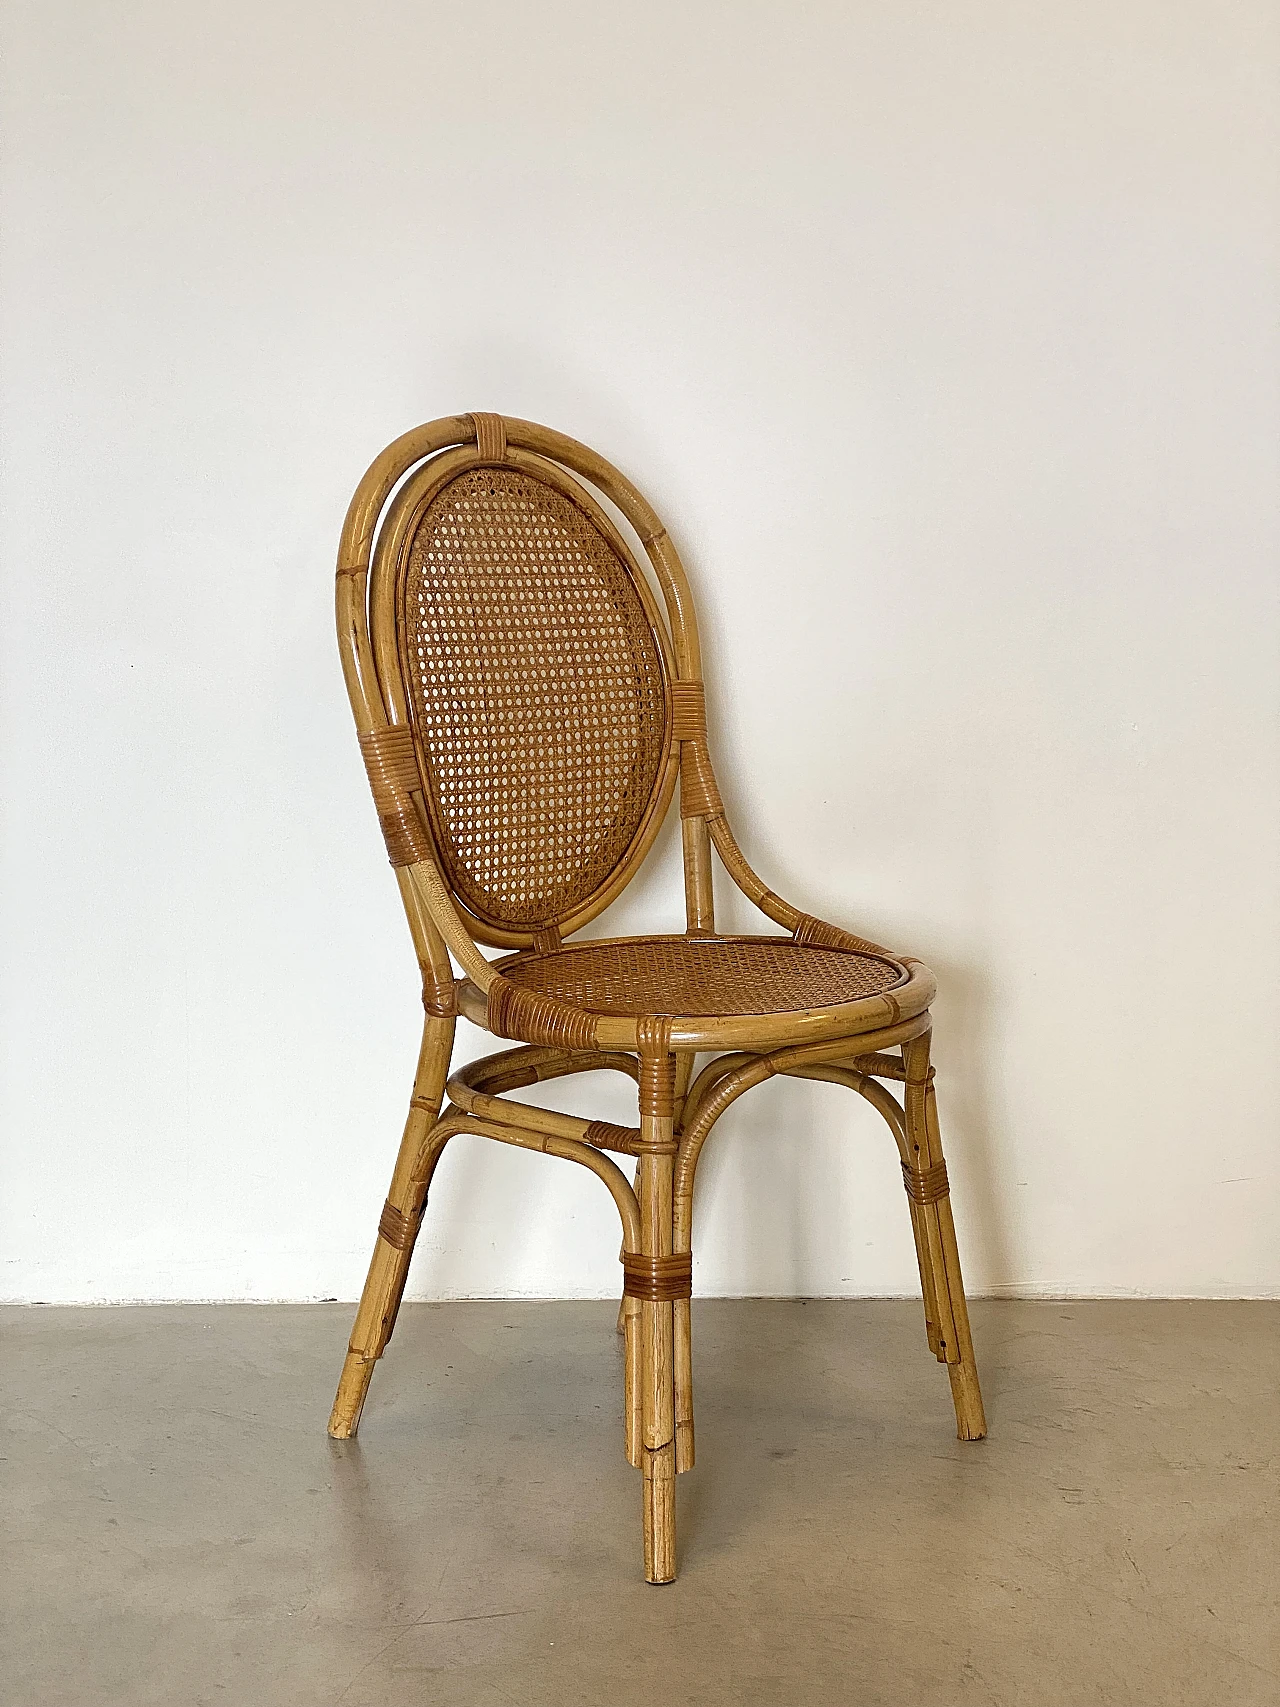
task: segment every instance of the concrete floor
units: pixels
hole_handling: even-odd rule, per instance
[[[359,1442],[331,1443],[323,1431],[352,1311],[344,1306],[7,1310],[3,1315],[7,1407],[2,1699],[15,1707],[441,1705],[452,1707],[810,1707],[1070,1707],[1276,1707],[1280,1694],[1277,1636],[1280,1305],[1248,1303],[985,1303],[973,1310],[992,1437],[972,1446],[954,1440],[947,1381],[925,1350],[919,1305],[890,1302],[695,1302],[699,1467],[679,1481],[680,1581],[658,1590],[640,1580],[640,1482],[621,1457],[620,1358],[611,1305],[488,1303],[408,1306],[373,1387]]]

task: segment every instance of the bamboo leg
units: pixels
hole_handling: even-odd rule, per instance
[[[644,1467],[643,1442],[644,1419],[643,1402],[643,1370],[641,1305],[638,1299],[623,1297],[621,1315],[624,1338],[624,1410],[625,1450],[628,1463],[637,1470]]]
[[[391,1336],[406,1281],[430,1179],[414,1173],[420,1149],[439,1115],[452,1050],[454,1019],[429,1015],[426,1019],[411,1103],[364,1290],[360,1301],[328,1428],[333,1439],[355,1437],[374,1368]]]
[[[941,1362],[946,1360],[940,1347],[939,1314],[935,1273],[927,1233],[920,1206],[909,1199],[909,1209],[920,1277],[925,1316],[926,1334],[930,1350]]]
[[[949,1295],[954,1326],[956,1357],[947,1364],[956,1416],[958,1437],[962,1439],[977,1440],[986,1437],[987,1426],[972,1342],[952,1208],[949,1195],[939,1200],[937,1209],[942,1248],[943,1276]],[[940,1162],[943,1158],[934,1087],[930,1081],[926,1099],[926,1116],[932,1150]]]
[[[676,1570],[675,1503],[675,1426],[673,1366],[673,1305],[669,1298],[642,1297],[639,1302],[643,1496],[644,1567],[647,1582],[658,1584],[674,1581]],[[673,1125],[671,1116],[674,1066],[671,1056],[641,1056],[640,1117],[642,1142],[654,1146],[640,1156],[639,1195],[642,1258],[670,1259],[672,1252]]]
[[[643,1469],[643,1375],[641,1306],[638,1299],[628,1296],[624,1290],[620,1303],[617,1324],[617,1331],[624,1336],[624,1417],[626,1457],[629,1464],[638,1469]],[[633,1183],[638,1200],[641,1192],[641,1162],[637,1160]]]
[[[972,1343],[936,1107],[936,1097],[929,1067],[929,1034],[903,1046],[907,1077],[904,1089],[909,1159],[917,1177],[911,1207],[922,1278],[930,1346],[948,1368],[959,1438],[970,1440],[985,1438],[986,1424]]]
[[[695,1463],[695,1440],[692,1383],[691,1302],[687,1297],[673,1301],[673,1318],[675,1449],[676,1474],[691,1470]]]
[[[675,1055],[675,1083],[673,1103],[673,1117],[675,1129],[679,1129],[680,1117],[696,1060],[696,1051],[678,1051]],[[616,1324],[617,1333],[625,1333],[625,1320],[627,1312],[627,1301],[625,1293],[620,1303]],[[637,1162],[634,1186],[638,1194],[639,1186],[639,1162]],[[680,1312],[677,1305],[676,1317],[678,1337]],[[688,1312],[686,1304],[685,1316],[687,1320]]]
[[[675,1131],[680,1131],[684,1106],[696,1062],[696,1051],[676,1051],[675,1056],[675,1078],[673,1098],[673,1119]]]
[[[619,1307],[616,1323],[616,1330],[619,1335],[625,1334],[629,1302],[634,1304],[634,1300],[629,1301],[624,1290]],[[633,1182],[633,1187],[638,1197],[640,1186],[640,1163],[637,1159]]]
[[[676,1459],[677,1474],[693,1469],[695,1460],[691,1332],[691,1301],[688,1297],[676,1299],[673,1304],[674,1391]],[[676,1054],[674,1117],[678,1129],[696,1058],[693,1052],[681,1051]],[[691,1227],[692,1203],[673,1202],[673,1251],[686,1252],[691,1251]]]
[[[643,1300],[640,1304],[644,1551],[645,1577],[651,1583],[667,1583],[675,1578],[675,1428],[673,1372],[673,1303]],[[670,1199],[671,1157],[648,1157],[642,1173],[641,1212],[646,1254],[670,1254]]]

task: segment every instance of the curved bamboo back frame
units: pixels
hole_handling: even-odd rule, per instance
[[[659,517],[625,477],[591,449],[546,427],[510,418],[469,415],[441,418],[400,437],[374,461],[355,492],[342,531],[336,581],[336,612],[344,675],[356,725],[427,982],[441,990],[449,975],[445,943],[483,989],[493,977],[474,941],[516,948],[534,945],[533,932],[502,928],[468,913],[443,879],[431,840],[429,803],[410,762],[410,747],[388,731],[409,731],[410,717],[400,671],[389,645],[395,630],[395,558],[432,492],[465,467],[491,460],[527,471],[550,484],[568,484],[564,470],[576,477],[571,490],[627,567],[635,566],[632,552],[590,491],[593,487],[617,507],[640,541],[663,599],[660,612],[638,567],[634,576],[653,623],[668,676],[669,753],[640,831],[607,882],[558,922],[564,936],[596,917],[625,887],[648,852],[666,813],[689,741],[690,713],[701,728],[701,657],[696,618],[684,568]],[[684,862],[690,929],[713,930],[709,839],[705,819],[685,817]],[[405,795],[413,796],[416,813],[406,810]],[[682,811],[690,787],[682,785]]]

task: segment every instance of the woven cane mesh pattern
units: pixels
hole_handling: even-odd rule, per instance
[[[574,944],[552,955],[515,957],[502,962],[502,973],[511,983],[598,1014],[632,1016],[649,1014],[712,1016],[777,1013],[840,1004],[883,993],[907,981],[909,973],[887,958],[795,944],[791,939],[758,938],[736,939],[649,938],[632,942]]]
[[[629,572],[585,510],[554,488],[513,469],[468,469],[447,483],[430,503],[413,537],[402,595],[402,664],[428,772],[441,864],[455,893],[476,917],[500,926],[532,929],[566,915],[601,889],[638,835],[660,778],[666,739],[664,664],[649,618]]]

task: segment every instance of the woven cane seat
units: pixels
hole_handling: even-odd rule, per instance
[[[627,940],[575,943],[553,952],[516,955],[500,963],[505,978],[535,994],[555,998],[591,1013],[618,1017],[661,1016],[732,1016],[775,1014],[841,1005],[892,990],[910,981],[907,969],[887,957],[795,943],[791,938],[716,938],[652,937]]]

